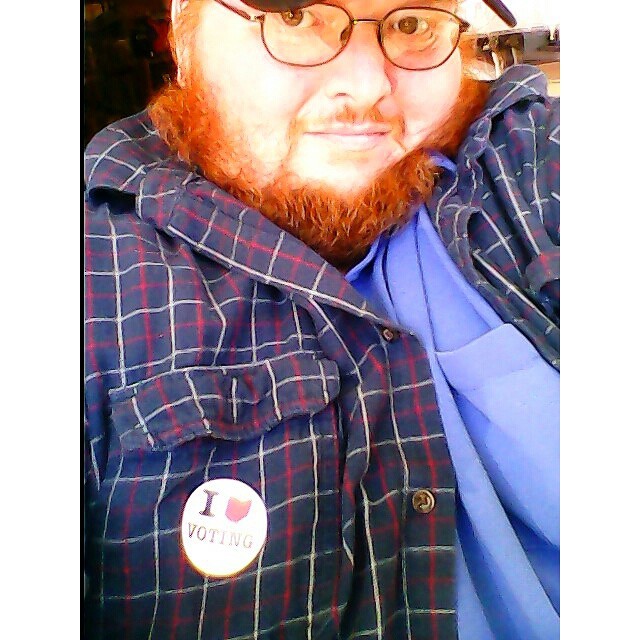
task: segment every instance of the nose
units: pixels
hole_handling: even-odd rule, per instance
[[[327,73],[329,77],[326,87],[327,95],[331,98],[342,98],[350,106],[357,109],[364,109],[373,107],[382,99],[392,92],[392,83],[388,74],[391,64],[386,59],[378,42],[375,22],[358,22],[353,28],[348,44],[343,51],[326,66]]]

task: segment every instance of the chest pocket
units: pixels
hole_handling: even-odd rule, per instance
[[[253,616],[246,616],[246,603],[255,601],[257,566],[268,576],[261,597],[271,604],[271,594],[285,594],[290,585],[309,583],[309,557],[323,559],[313,575],[317,591],[313,604],[321,611],[330,611],[333,588],[342,559],[339,466],[338,456],[340,408],[336,401],[341,384],[336,362],[299,352],[247,365],[223,367],[190,367],[168,372],[111,392],[111,450],[100,492],[89,501],[90,521],[100,523],[88,554],[94,573],[109,567],[104,600],[110,603],[135,602],[138,594],[143,607],[160,588],[161,603],[156,621],[158,628],[171,628],[177,611],[199,611],[208,590],[203,636],[220,637],[220,622],[232,611],[238,612],[234,634],[245,637],[253,636]],[[232,579],[203,581],[202,575],[191,566],[183,552],[180,534],[183,509],[188,498],[206,479],[231,478],[244,482],[261,495],[268,513],[267,544],[252,565]],[[291,596],[286,618],[307,623],[307,593],[304,589]],[[277,628],[283,607],[265,606],[261,608],[261,628]],[[114,620],[131,615],[116,607],[105,619]],[[195,626],[185,626],[181,638],[199,635]],[[322,522],[322,532],[310,539],[310,535]],[[198,623],[197,616],[183,624]],[[120,567],[129,569],[124,578]]]
[[[150,449],[154,451],[165,451],[199,437],[211,437],[229,441],[248,440],[259,437],[282,421],[295,416],[313,414],[322,410],[338,395],[340,385],[339,373],[335,362],[308,354],[297,353],[248,365],[224,367],[192,367],[169,372],[124,388],[110,391],[112,422],[124,450]]]

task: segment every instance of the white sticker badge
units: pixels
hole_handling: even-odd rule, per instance
[[[183,509],[181,529],[182,545],[188,560],[203,575],[219,578],[232,576],[239,573],[248,567],[258,555],[265,544],[267,533],[267,511],[262,499],[249,485],[237,480],[226,478],[220,478],[203,483],[188,498]]]

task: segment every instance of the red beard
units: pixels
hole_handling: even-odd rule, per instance
[[[353,196],[345,196],[327,188],[293,187],[284,169],[268,186],[258,189],[251,185],[249,144],[245,141],[242,149],[228,139],[223,117],[209,97],[210,91],[196,68],[180,85],[173,83],[164,88],[148,107],[152,121],[167,144],[185,160],[195,166],[206,177],[244,203],[258,210],[277,225],[298,238],[339,269],[345,271],[360,260],[378,235],[392,226],[406,220],[415,204],[429,199],[439,171],[425,150],[432,149],[453,156],[469,127],[486,101],[487,85],[463,77],[457,102],[435,135],[378,176],[366,189]],[[376,121],[381,116],[375,111],[368,114],[358,114],[364,120]],[[342,120],[354,119],[354,114],[345,113]]]

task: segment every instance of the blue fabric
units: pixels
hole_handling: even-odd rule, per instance
[[[544,426],[533,414],[510,428],[490,413],[505,386],[499,377],[494,388],[463,377],[501,364],[497,358],[477,362],[463,351],[500,337],[488,351],[493,354],[504,344],[492,311],[523,333],[552,367],[559,367],[559,103],[546,95],[544,72],[517,64],[493,83],[486,105],[459,150],[454,171],[442,175],[428,204],[431,219],[459,271],[491,308],[475,303],[472,294],[455,295],[445,308],[431,287],[442,279],[431,273],[422,296],[418,295],[428,258],[418,251],[426,231],[423,211],[401,235],[381,238],[354,278],[369,304],[319,255],[181,163],[163,143],[145,113],[112,125],[96,136],[86,152],[87,217],[86,434],[87,629],[92,637],[233,637],[278,632],[286,638],[323,635],[350,638],[381,625],[385,638],[456,638],[454,578],[454,476],[448,457],[450,451],[458,471],[459,500],[457,504],[459,625],[461,639],[554,637],[557,626],[544,598],[557,602],[557,548],[545,526],[545,479]],[[211,581],[195,573],[182,552],[177,534],[184,500],[201,481],[231,474],[261,490],[270,513],[270,539],[259,565],[229,581]],[[256,424],[273,425],[272,402],[260,404],[267,417],[225,437],[211,437],[211,423],[223,426],[229,414],[228,395],[202,385],[201,369],[215,371],[211,384],[240,372],[246,391],[282,389],[282,423],[256,439]],[[506,472],[510,461],[486,458],[482,443],[520,458],[536,482],[533,501]],[[417,331],[430,351],[437,391],[420,342],[402,332],[389,339],[388,314]],[[407,508],[412,491],[426,487],[436,491],[436,507],[429,515]],[[458,298],[481,318],[456,320]],[[513,403],[524,411],[537,388],[528,380],[526,397]],[[527,441],[527,424],[535,424],[543,443]],[[522,356],[536,375],[538,361]],[[533,570],[542,586],[530,588]],[[319,396],[330,404],[318,413]],[[439,420],[446,419],[447,444]],[[440,322],[451,314],[448,331]],[[466,368],[456,370],[456,355]]]
[[[513,324],[554,368],[560,370],[560,268],[560,100],[547,96],[544,72],[526,65],[516,65],[508,69],[493,85],[484,112],[472,125],[455,158],[455,172],[443,172],[427,205],[429,215],[450,256],[469,284],[477,290],[504,322]]]
[[[455,640],[455,478],[438,408],[427,355],[419,341],[374,313],[338,271],[306,245],[172,158],[168,158],[145,114],[110,126],[87,148],[86,297],[85,477],[87,594],[84,637],[90,640],[277,638],[287,640],[366,637],[371,629],[386,640]],[[263,549],[245,570],[228,579],[200,575],[183,552],[181,529],[185,502],[204,481],[230,477],[254,487],[268,508],[268,537]],[[411,507],[413,496],[426,487],[432,490],[437,503],[427,515]]]
[[[423,206],[409,223],[393,235],[380,238],[364,260],[346,275],[348,280],[375,304],[384,308],[393,320],[417,334],[429,354],[440,410],[458,482],[458,623],[460,640],[527,639],[552,640],[559,637],[559,376],[512,324],[505,324],[455,267]],[[450,161],[440,158],[441,165],[452,168]]]

